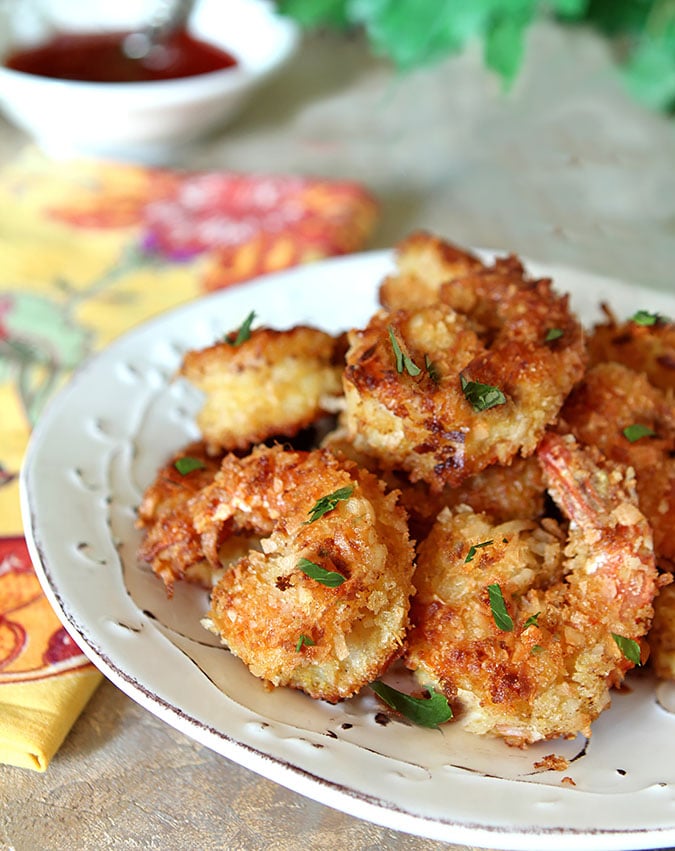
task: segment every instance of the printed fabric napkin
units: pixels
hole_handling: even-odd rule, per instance
[[[66,632],[50,608],[31,565],[23,534],[19,507],[18,474],[30,433],[49,397],[60,388],[78,363],[127,329],[164,310],[211,291],[296,264],[361,249],[372,231],[378,213],[374,198],[358,184],[281,175],[248,175],[224,172],[181,173],[120,164],[89,161],[52,162],[31,148],[0,171],[0,544],[0,762],[44,771],[101,678]]]

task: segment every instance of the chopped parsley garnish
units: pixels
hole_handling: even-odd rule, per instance
[[[514,627],[513,621],[507,610],[502,591],[499,584],[496,583],[488,585],[488,591],[491,608],[494,620],[498,628],[504,631],[512,631]]]
[[[318,499],[312,509],[308,512],[309,520],[304,522],[307,524],[313,523],[324,515],[332,510],[337,506],[338,502],[348,500],[351,496],[353,492],[353,486],[346,486]]]
[[[542,612],[538,612],[528,618],[523,627],[523,631],[531,626],[538,627],[538,619]]]
[[[224,337],[224,341],[230,345],[237,346],[251,338],[251,327],[252,323],[256,317],[255,311],[251,311],[244,320],[236,333],[231,332]]]
[[[498,405],[505,404],[506,398],[502,391],[498,388],[494,386],[468,380],[460,373],[460,381],[462,390],[466,399],[472,406],[475,411],[484,411]]]
[[[425,367],[430,379],[437,385],[440,381],[440,375],[438,369],[433,361],[429,357],[426,353],[424,357],[425,363]]]
[[[624,637],[615,633],[611,633],[612,637],[620,650],[626,659],[639,667],[641,664],[640,645],[635,640]]]
[[[549,329],[546,334],[544,339],[546,343],[547,342],[553,341],[562,337],[564,333],[562,329],[554,327]]]
[[[414,698],[389,686],[381,681],[376,681],[370,684],[370,688],[390,707],[418,725],[436,729],[438,725],[447,721],[454,716],[445,696],[429,688],[429,698]]]
[[[494,543],[493,539],[475,544],[470,547],[466,557],[463,563],[468,563],[472,561],[476,554],[478,549],[486,547]]]
[[[296,565],[304,574],[313,579],[328,587],[334,588],[339,586],[345,581],[345,577],[337,572],[328,570],[313,562],[305,558],[301,558]]]
[[[656,433],[649,427],[642,424],[635,423],[626,427],[622,430],[623,435],[632,443],[633,443],[644,437],[655,436]]]
[[[175,469],[182,475],[186,475],[195,470],[201,469],[205,469],[206,465],[202,459],[189,456],[184,456],[175,460],[174,465]]]
[[[531,647],[531,653],[536,654],[543,652],[544,648],[540,645],[536,644]]]
[[[295,651],[297,653],[301,652],[302,646],[314,646],[315,642],[312,638],[304,634],[301,634],[298,639],[296,644]]]
[[[639,325],[646,326],[653,326],[661,319],[659,314],[643,310],[639,310],[631,317],[631,321]]]
[[[408,374],[414,377],[420,374],[421,370],[408,355],[403,352],[394,332],[391,324],[388,328],[389,336],[396,360],[396,369],[399,374],[403,374],[404,367]]]

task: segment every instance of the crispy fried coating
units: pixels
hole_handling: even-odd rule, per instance
[[[584,335],[565,298],[554,293],[550,280],[527,280],[514,271],[513,262],[504,262],[505,273],[496,267],[440,287],[441,302],[416,310],[378,311],[364,331],[352,331],[343,380],[345,391],[345,424],[356,449],[377,457],[384,467],[404,469],[413,482],[423,480],[438,492],[446,485],[453,487],[492,464],[506,464],[518,453],[527,456],[534,451],[547,426],[554,421],[569,390],[582,377],[585,364]],[[479,411],[467,397],[461,382],[496,388],[505,395],[505,403]],[[443,301],[468,301],[465,315]],[[391,336],[409,360],[402,369]],[[547,342],[547,332],[554,327],[560,335]]]
[[[209,452],[216,454],[223,451],[244,450],[271,437],[282,436],[291,437],[315,421],[327,411],[333,410],[336,397],[341,395],[341,341],[322,331],[305,326],[297,326],[285,331],[262,328],[254,329],[248,339],[236,345],[223,341],[201,350],[190,351],[185,356],[179,373],[205,393],[205,402],[196,419]]]
[[[191,500],[206,486],[212,482],[220,465],[220,460],[209,455],[203,442],[194,442],[177,453],[159,470],[155,479],[146,490],[138,510],[138,526],[145,529],[146,533],[139,550],[139,558],[151,565],[153,570],[164,582],[167,592],[171,595],[175,581],[183,579],[210,588],[213,583],[214,569],[205,559],[199,538],[192,521]],[[176,464],[185,459],[191,459],[198,463],[189,472],[181,473]]]
[[[640,643],[650,625],[658,582],[648,524],[638,508],[630,473],[604,460],[599,453],[578,445],[571,438],[550,434],[544,438],[538,452],[552,497],[571,522],[567,541],[552,533],[554,528],[520,520],[498,525],[486,515],[472,513],[468,508],[442,511],[428,539],[421,546],[414,580],[416,589],[406,661],[424,683],[436,684],[464,717],[466,728],[477,733],[491,733],[503,737],[508,744],[522,746],[538,740],[590,734],[590,724],[610,702],[609,687],[619,684],[632,664],[623,654],[612,634]],[[494,590],[498,586],[512,625],[495,618]]]
[[[441,284],[482,268],[483,264],[478,257],[447,241],[423,231],[416,231],[400,242],[396,249],[397,273],[387,277],[380,286],[379,295],[381,304],[388,310],[407,309],[418,309],[436,302]]]
[[[630,320],[620,323],[610,309],[605,304],[603,307],[607,320],[604,324],[597,324],[588,338],[588,346],[591,364],[609,361],[621,363],[638,372],[645,373],[652,384],[662,389],[675,391],[675,323],[659,316],[654,324],[646,325]]]
[[[589,369],[581,383],[571,392],[560,414],[564,424],[583,444],[597,446],[609,459],[634,468],[640,507],[652,525],[655,551],[660,566],[675,569],[675,429],[675,402],[673,396],[651,385],[646,376],[618,363],[601,363]],[[631,442],[623,430],[634,425],[645,426],[654,432]]]
[[[230,499],[235,513],[249,507],[254,515],[273,520],[271,535],[261,540],[262,552],[252,551],[223,576],[212,592],[211,608],[205,623],[254,674],[276,685],[287,685],[304,691],[311,696],[334,702],[350,696],[377,677],[401,651],[408,623],[409,601],[412,594],[413,551],[408,536],[406,518],[395,493],[385,494],[384,487],[373,475],[348,462],[340,462],[329,451],[285,452],[277,448],[259,451],[249,471],[264,466],[263,459],[267,456],[268,468],[260,478],[240,479],[231,485]],[[299,566],[303,558],[344,579],[341,585],[329,586],[303,572]],[[310,513],[319,500],[346,487],[350,493],[321,516],[309,523]]]
[[[648,638],[650,651],[650,663],[656,675],[662,679],[675,680],[675,584],[670,584],[662,588],[654,604],[654,618]]]

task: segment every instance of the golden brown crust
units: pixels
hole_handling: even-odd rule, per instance
[[[555,419],[568,392],[583,375],[585,356],[582,328],[569,310],[567,299],[554,294],[549,280],[530,281],[520,277],[512,259],[484,272],[441,286],[442,302],[416,310],[378,311],[364,330],[351,332],[344,378],[346,408],[345,424],[357,450],[376,456],[385,467],[404,469],[413,481],[425,480],[436,492],[446,485],[455,486],[493,463],[506,464],[518,453],[532,454],[546,427]],[[461,378],[500,389],[506,397],[505,404],[477,412],[462,392]],[[406,368],[398,372],[391,334],[421,372],[412,376]],[[463,314],[444,303],[448,300],[463,304],[468,313]],[[561,332],[557,340],[545,341],[551,327]]]
[[[407,626],[413,564],[405,512],[398,506],[396,493],[385,495],[384,487],[373,475],[347,462],[338,462],[326,449],[305,453],[282,453],[292,456],[285,467],[279,449],[258,452],[258,467],[267,453],[276,472],[272,479],[252,481],[244,491],[235,485],[230,500],[272,516],[278,506],[284,509],[275,520],[270,536],[261,541],[262,552],[251,552],[226,573],[214,589],[207,624],[255,675],[275,684],[301,689],[312,696],[333,702],[352,695],[381,674],[394,657],[400,655]],[[299,559],[305,559],[345,578],[341,585],[330,588],[298,569]],[[352,493],[315,522],[306,522],[317,500],[347,486]],[[266,499],[271,484],[273,497]]]
[[[397,273],[387,277],[380,286],[379,295],[381,304],[388,310],[407,309],[418,309],[436,302],[441,284],[482,268],[483,264],[475,255],[445,240],[423,231],[416,231],[400,242],[396,248]]]
[[[521,746],[541,739],[590,733],[590,724],[609,703],[609,686],[618,684],[630,665],[612,638],[612,632],[639,642],[649,628],[657,581],[648,525],[637,508],[630,477],[591,451],[552,434],[543,441],[539,453],[553,498],[572,521],[568,543],[532,522],[514,521],[496,526],[490,517],[462,509],[442,512],[428,539],[421,545],[414,580],[417,590],[412,609],[413,628],[408,640],[407,664],[439,686],[464,717],[468,730],[500,735],[510,744]],[[514,629],[500,628],[493,617],[489,589],[499,584]]]
[[[341,395],[341,354],[345,343],[322,331],[305,326],[297,326],[286,331],[263,328],[254,329],[248,339],[236,346],[223,341],[201,350],[189,351],[185,357],[179,373],[205,393],[205,404],[196,418],[210,453],[232,450],[244,450],[271,437],[293,436],[333,408],[334,398]]]
[[[609,361],[621,363],[635,371],[644,373],[653,385],[662,389],[675,391],[675,323],[660,317],[653,325],[643,325],[631,320],[619,323],[609,308],[605,307],[606,323],[597,325],[589,336],[588,345],[591,364]]]
[[[190,501],[206,486],[212,482],[220,465],[220,460],[209,455],[204,443],[200,441],[188,445],[176,454],[159,470],[155,479],[146,490],[138,511],[138,525],[147,531],[139,549],[139,558],[150,564],[153,570],[164,582],[168,593],[172,593],[174,582],[183,579],[210,587],[212,570],[206,564],[199,536],[194,528]],[[201,466],[185,473],[180,473],[175,463],[184,458],[196,459]]]
[[[583,444],[596,446],[609,458],[635,470],[640,507],[653,527],[655,551],[661,567],[675,568],[675,429],[675,403],[672,395],[652,386],[645,376],[617,363],[600,363],[589,369],[583,380],[568,397],[561,414],[564,424]],[[624,429],[636,424],[650,428],[655,433],[632,442],[625,436]]]

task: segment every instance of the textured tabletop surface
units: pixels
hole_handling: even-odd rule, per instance
[[[387,247],[414,228],[427,227],[463,244],[510,249],[541,261],[571,265],[672,291],[675,254],[675,142],[673,121],[643,109],[623,92],[605,44],[588,33],[541,25],[531,35],[526,65],[512,92],[505,96],[473,53],[399,78],[386,64],[369,56],[360,41],[323,37],[310,39],[280,77],[270,82],[231,128],[192,153],[188,166],[303,173],[362,181],[380,198],[383,216],[372,247]],[[172,729],[104,681],[44,775],[0,765],[0,846],[23,851],[72,848],[333,849],[431,849],[440,845],[366,823],[306,799],[221,758]],[[0,161],[7,162],[27,141],[19,132],[0,122]]]

